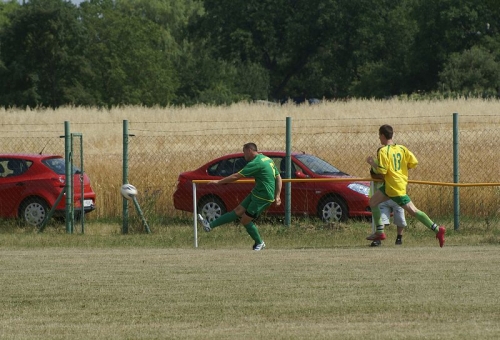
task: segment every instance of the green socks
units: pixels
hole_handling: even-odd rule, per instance
[[[429,217],[425,213],[421,211],[417,211],[415,217],[428,228],[433,231],[437,233],[438,231],[437,225],[432,222]]]
[[[372,209],[372,218],[374,222],[375,226],[377,226],[377,233],[383,232],[383,224],[382,224],[380,208],[377,205],[377,207]],[[379,226],[382,226],[382,230],[380,232],[378,229]]]
[[[240,218],[238,217],[234,211],[232,211],[228,212],[223,215],[217,219],[211,222],[210,223],[210,227],[213,228],[232,222],[238,219]],[[255,242],[259,244],[263,242],[257,228],[253,222],[251,222],[246,225],[245,226],[246,230],[251,237]]]
[[[210,223],[210,227],[213,228],[232,222],[238,219],[239,218],[234,211],[232,211],[228,212],[223,215]]]
[[[262,240],[257,228],[253,222],[251,222],[244,226],[245,227],[248,233],[254,241],[258,244],[262,243]]]

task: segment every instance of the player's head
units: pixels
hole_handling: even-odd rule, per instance
[[[243,150],[244,152],[247,148],[247,150],[251,150],[256,152],[258,151],[257,146],[255,143],[247,143],[243,145]]]
[[[244,143],[243,150],[244,156],[246,161],[249,161],[253,159],[257,153],[258,152],[257,145],[254,143],[246,143],[245,145]]]
[[[393,138],[393,127],[387,124],[383,124],[379,129],[379,136],[384,136],[385,138],[385,139],[389,140]]]

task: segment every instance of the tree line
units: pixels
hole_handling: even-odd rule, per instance
[[[500,8],[496,0],[155,0],[86,0],[77,6],[66,0],[4,0],[0,5],[0,106],[5,107],[37,107],[56,108],[63,105],[109,107],[130,105],[157,106],[207,104],[221,105],[241,101],[265,100],[280,101],[291,99],[300,102],[312,98],[327,99],[408,97],[425,98],[467,96],[498,98],[500,94]]]

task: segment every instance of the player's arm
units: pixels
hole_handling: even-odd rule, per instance
[[[215,180],[208,182],[211,184],[225,184],[234,182],[241,178],[245,177],[244,176],[238,172],[223,178],[219,180]]]
[[[376,161],[373,156],[369,156],[366,158],[366,162],[371,165],[371,167],[372,171],[376,173],[376,169],[378,168],[378,165]]]
[[[370,171],[371,178],[376,179],[384,180],[384,175],[380,174],[374,172],[373,168],[371,168]]]
[[[371,164],[370,173],[372,176],[372,178],[376,178],[372,175],[381,175],[382,177],[381,177],[383,180],[383,175],[385,174],[385,172],[383,168],[379,165],[379,161],[374,159],[372,156],[368,156],[366,160],[368,164]]]
[[[413,169],[414,168],[418,165],[418,161],[414,154],[410,151],[408,149],[408,157],[407,166],[409,169]]]
[[[374,170],[376,174],[380,174],[384,176],[387,172],[388,167],[390,163],[387,152],[383,152],[387,149],[384,147],[382,147],[377,150],[377,160],[373,162],[375,163],[376,167],[374,167]]]
[[[278,207],[281,203],[281,200],[280,195],[282,188],[282,179],[279,173],[278,174],[275,179],[275,203]]]

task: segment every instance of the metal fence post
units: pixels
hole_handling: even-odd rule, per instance
[[[292,145],[291,136],[291,117],[286,117],[286,155],[285,159],[286,165],[286,171],[285,178],[290,180],[291,176],[291,143]],[[291,222],[291,183],[286,181],[285,186],[285,226],[290,226]]]
[[[453,177],[454,183],[459,183],[459,131],[458,122],[459,114],[454,112],[453,117]],[[454,229],[459,230],[460,211],[459,196],[459,187],[455,185],[454,190]]]
[[[123,120],[123,167],[122,171],[123,175],[122,184],[128,184],[128,144],[129,140],[128,125],[128,120]],[[128,234],[128,201],[122,196],[123,215],[122,222],[122,234]]]
[[[193,218],[194,238],[194,247],[197,248],[198,248],[198,244],[197,225],[197,188],[196,183],[193,182],[192,184],[193,200]]]
[[[72,177],[72,137],[70,131],[70,125],[69,121],[65,121],[65,174],[66,182],[65,180],[66,202],[65,216],[66,232],[71,234],[73,231],[73,198]]]

